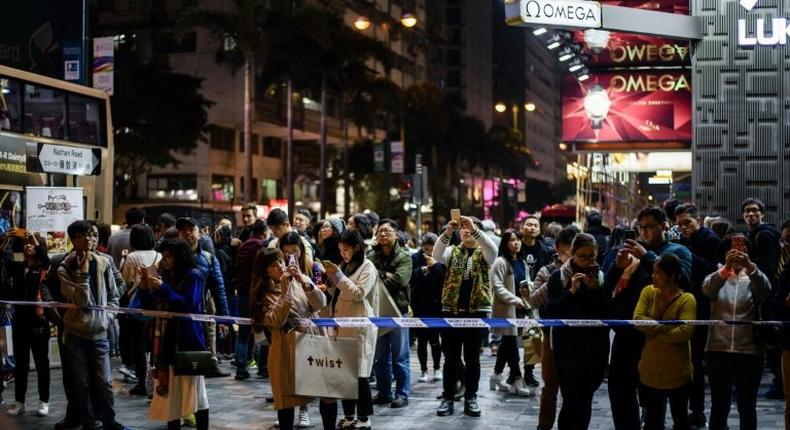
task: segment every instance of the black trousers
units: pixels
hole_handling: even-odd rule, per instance
[[[705,348],[707,341],[708,331],[708,327],[704,326],[697,326],[691,341],[691,351],[693,370],[693,377],[690,388],[689,399],[689,408],[691,412],[701,414],[705,412],[705,376],[707,372],[705,364]]]
[[[367,378],[358,378],[358,400],[343,400],[342,403],[344,414],[349,417],[357,415],[355,416],[367,417],[373,415],[372,394],[370,384]]]
[[[514,335],[503,335],[501,341],[496,360],[494,370],[495,374],[501,374],[503,371],[506,363],[510,369],[510,377],[517,378],[521,376],[521,371],[519,365],[519,353],[517,341],[519,337]]]
[[[638,395],[640,385],[639,378],[638,366],[644,341],[642,335],[638,333],[616,333],[612,344],[608,378],[609,396],[615,430],[631,430],[640,428],[640,413]]]
[[[480,364],[480,351],[482,344],[489,332],[484,328],[474,328],[450,329],[442,329],[441,334],[443,351],[445,355],[443,387],[443,398],[449,400],[453,400],[455,395],[462,352],[465,365],[465,389],[464,398],[468,400],[476,397],[481,373]],[[458,318],[484,318],[486,314],[479,314],[459,313]]]
[[[118,315],[119,319],[120,339],[120,345],[122,361],[128,368],[134,368],[138,380],[137,385],[140,387],[145,387],[146,374],[147,370],[146,353],[145,323],[129,315]]]
[[[763,371],[763,357],[759,355],[715,352],[709,352],[706,356],[711,393],[711,407],[709,425],[710,430],[723,430],[727,428],[727,418],[729,414],[731,405],[731,398],[734,386],[737,393],[737,407],[739,414],[741,430],[753,430],[757,429],[756,404],[758,391]]]
[[[50,334],[49,322],[42,325],[31,326],[30,321],[18,322],[12,321],[14,356],[16,360],[16,366],[14,370],[15,380],[15,401],[24,404],[27,390],[31,351],[35,362],[38,384],[39,400],[48,403],[50,394],[50,373],[48,353]]]
[[[645,408],[646,416],[644,426],[644,430],[664,430],[665,417],[666,413],[666,404],[668,399],[672,416],[673,424],[673,430],[689,430],[689,424],[687,412],[689,399],[690,384],[685,385],[671,390],[658,389],[642,385],[640,393],[642,404]]]
[[[433,363],[433,369],[436,370],[440,369],[442,351],[440,343],[438,330],[427,328],[418,328],[411,331],[417,336],[417,353],[420,364],[421,371],[427,371],[428,367],[428,354],[427,349],[430,344]]]
[[[559,430],[582,430],[588,428],[591,419],[593,396],[603,380],[607,359],[606,355],[596,356],[589,354],[569,354],[556,351],[554,357],[562,400],[562,405],[557,422]]]

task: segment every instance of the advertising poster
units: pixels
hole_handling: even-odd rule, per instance
[[[39,233],[47,238],[48,252],[52,254],[68,252],[70,247],[66,232],[68,225],[75,221],[85,219],[85,211],[82,188],[48,187],[26,187],[26,226],[28,231]]]
[[[659,71],[616,71],[591,74],[589,79],[579,83],[570,73],[564,77],[562,94],[563,126],[562,139],[566,142],[652,142],[661,141],[690,142],[692,137],[691,77],[689,72],[674,70]],[[623,151],[629,146],[624,144]]]
[[[602,0],[601,4],[641,9],[687,15],[690,14],[690,4],[689,0]]]
[[[113,80],[114,58],[114,46],[112,37],[103,37],[99,38],[94,38],[93,63],[93,87],[105,91],[112,96],[113,93],[114,82]]]
[[[690,65],[691,57],[689,42],[685,41],[666,39],[653,36],[614,32],[609,33],[605,41],[605,48],[596,47],[596,42],[585,36],[585,31],[574,31],[573,38],[582,48],[582,53],[590,58],[585,62],[586,67],[595,68],[628,67],[633,66],[679,66]]]
[[[398,141],[390,142],[390,151],[391,169],[391,173],[403,174],[404,170],[404,149],[403,142]]]

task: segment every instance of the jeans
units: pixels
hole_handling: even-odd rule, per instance
[[[479,385],[481,371],[480,366],[480,351],[483,342],[488,334],[486,328],[450,329],[441,330],[442,346],[445,356],[443,386],[443,398],[449,400],[454,400],[461,361],[462,349],[465,368],[464,377],[465,389],[464,398],[467,400],[476,398]],[[485,314],[462,313],[453,317],[464,318],[484,318]]]
[[[64,328],[62,324],[57,325],[58,336],[57,338],[61,363],[62,378],[64,391],[67,403],[65,416],[64,420],[71,423],[81,422],[80,412],[77,406],[78,402],[74,391],[75,385],[71,371],[71,367],[69,359],[69,354],[65,345],[64,334]]]
[[[108,354],[109,344],[107,339],[90,340],[81,338],[70,334],[65,334],[65,346],[67,350],[70,371],[73,377],[72,381],[74,390],[75,404],[85,429],[95,428],[97,416],[102,423],[111,423],[115,422],[114,402],[110,374],[110,363]]]
[[[630,430],[640,428],[640,412],[638,399],[639,379],[638,365],[644,340],[642,335],[638,333],[616,333],[612,345],[608,380],[609,396],[615,430]]]
[[[138,381],[136,386],[145,388],[145,382],[147,369],[145,329],[145,323],[132,316],[126,315],[118,315],[118,319],[120,328],[120,334],[122,363],[129,369],[134,369]]]
[[[393,373],[396,381],[396,396],[408,398],[410,390],[409,335],[407,328],[393,330],[382,336],[378,337],[373,368],[376,378],[376,386],[380,396],[387,398],[391,396]]]
[[[541,369],[544,386],[541,391],[540,398],[539,415],[538,428],[542,430],[547,430],[552,428],[555,422],[559,387],[553,353],[548,330],[545,330],[544,342],[542,342],[541,365]]]
[[[48,352],[50,333],[49,324],[45,322],[44,326],[31,327],[29,321],[20,324],[15,321],[12,325],[13,329],[13,346],[16,363],[14,371],[15,379],[15,400],[25,405],[25,400],[28,381],[29,365],[31,350],[37,372],[39,400],[48,404],[50,392],[50,373]]]
[[[737,406],[739,414],[741,430],[753,430],[757,429],[756,403],[759,387],[763,371],[764,360],[762,355],[715,352],[708,352],[706,356],[711,393],[711,407],[709,425],[709,430],[723,430],[727,428],[727,418],[730,412],[731,400],[734,384],[737,394]]]
[[[495,374],[500,374],[503,372],[506,362],[510,369],[510,376],[517,378],[521,377],[521,371],[519,365],[519,352],[517,342],[517,336],[513,335],[503,335],[500,340],[500,345],[495,364],[494,371]]]
[[[689,399],[690,383],[677,388],[668,390],[662,389],[658,389],[642,385],[640,398],[645,409],[646,414],[644,426],[644,430],[664,430],[667,398],[669,401],[673,423],[673,430],[689,430],[688,414],[687,414]]]
[[[433,362],[433,369],[438,371],[440,369],[441,355],[442,354],[438,331],[435,329],[423,328],[425,329],[415,329],[414,331],[417,337],[417,352],[420,368],[424,372],[426,372],[428,368],[428,360],[427,353],[428,345],[430,345]]]
[[[563,399],[558,421],[558,430],[581,430],[589,428],[592,412],[592,403],[595,392],[602,383],[606,365],[606,356],[597,357],[590,354],[559,354],[555,353],[555,362],[560,390]],[[638,426],[631,429],[639,429]]]
[[[235,350],[235,363],[238,370],[246,370],[251,341],[251,325],[240,325],[236,339]],[[250,308],[249,299],[244,295],[238,295],[238,317],[250,317]],[[264,365],[259,363],[259,366]]]

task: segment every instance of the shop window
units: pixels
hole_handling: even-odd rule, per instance
[[[197,175],[149,175],[147,182],[147,198],[152,199],[182,200],[193,201],[198,201],[197,182]]]
[[[259,150],[259,136],[253,132],[251,135],[251,149],[253,155],[258,155],[260,151]],[[242,131],[239,136],[239,152],[244,153],[244,141],[245,133]]]
[[[21,111],[21,84],[17,81],[0,77],[0,130],[21,131],[22,126]]]
[[[282,150],[282,139],[276,137],[268,136],[263,138],[263,155],[266,157],[281,158]]]
[[[213,149],[217,149],[233,151],[235,138],[235,130],[230,128],[213,125],[210,128],[210,147]]]
[[[66,98],[64,93],[58,90],[26,84],[24,87],[24,113],[23,128],[25,133],[29,133],[41,136],[64,139],[66,130]]]
[[[262,201],[267,201],[270,199],[278,199],[278,181],[274,179],[263,179],[261,183],[263,193],[262,197]]]
[[[234,176],[216,175],[212,175],[211,191],[212,195],[212,200],[217,201],[231,202],[234,198]]]

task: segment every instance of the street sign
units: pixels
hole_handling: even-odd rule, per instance
[[[599,2],[593,1],[571,0],[518,0],[518,16],[508,16],[510,24],[539,25],[553,27],[592,28],[600,28],[602,24],[601,6]],[[517,2],[508,2],[512,5]]]
[[[28,171],[50,173],[59,173],[71,175],[96,175],[100,174],[101,166],[101,150],[98,148],[85,148],[41,143],[39,142],[27,142],[27,153],[28,155],[27,166]]]

